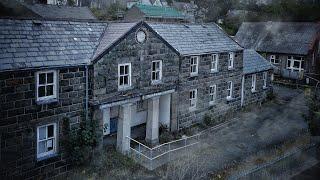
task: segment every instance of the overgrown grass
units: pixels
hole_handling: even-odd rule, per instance
[[[97,152],[90,162],[87,162],[85,165],[76,167],[69,173],[68,179],[75,179],[79,180],[90,179],[128,179],[129,177],[133,178],[135,177],[139,179],[139,177],[149,176],[153,177],[155,176],[152,172],[148,172],[147,170],[136,163],[130,158],[121,154],[121,153],[117,152],[115,148],[110,146],[111,147],[104,147],[105,151],[98,153]]]

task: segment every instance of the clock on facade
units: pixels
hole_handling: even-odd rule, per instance
[[[136,38],[139,43],[141,43],[145,42],[146,38],[146,36],[147,36],[145,31],[141,30],[139,30],[136,34]]]

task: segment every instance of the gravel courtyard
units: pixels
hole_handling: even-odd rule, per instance
[[[192,173],[193,177],[198,176],[205,178],[208,172],[215,172],[227,167],[225,166],[244,159],[249,155],[253,153],[258,152],[269,147],[280,144],[285,141],[299,136],[299,133],[308,128],[308,126],[304,119],[304,115],[308,113],[304,91],[297,89],[292,89],[284,87],[274,86],[274,92],[276,96],[275,100],[266,103],[261,106],[251,107],[249,111],[238,113],[237,120],[218,130],[208,134],[205,139],[202,140],[199,146],[200,150],[197,150],[197,153],[189,153],[193,155],[187,159],[182,160],[181,163],[187,165],[179,171],[188,171],[186,170],[197,171]],[[180,179],[189,178],[189,175],[185,174],[184,178],[181,178],[183,172],[167,173],[167,177],[174,177]],[[172,162],[170,168],[175,167],[177,172],[179,169],[179,160],[175,162]]]

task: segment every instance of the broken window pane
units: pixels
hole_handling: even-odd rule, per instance
[[[48,138],[53,137],[54,133],[54,127],[55,126],[52,125],[48,126],[48,130],[47,128],[48,132]]]

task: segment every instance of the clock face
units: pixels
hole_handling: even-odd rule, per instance
[[[146,34],[143,30],[139,30],[136,35],[136,38],[139,43],[143,43],[146,39]]]

